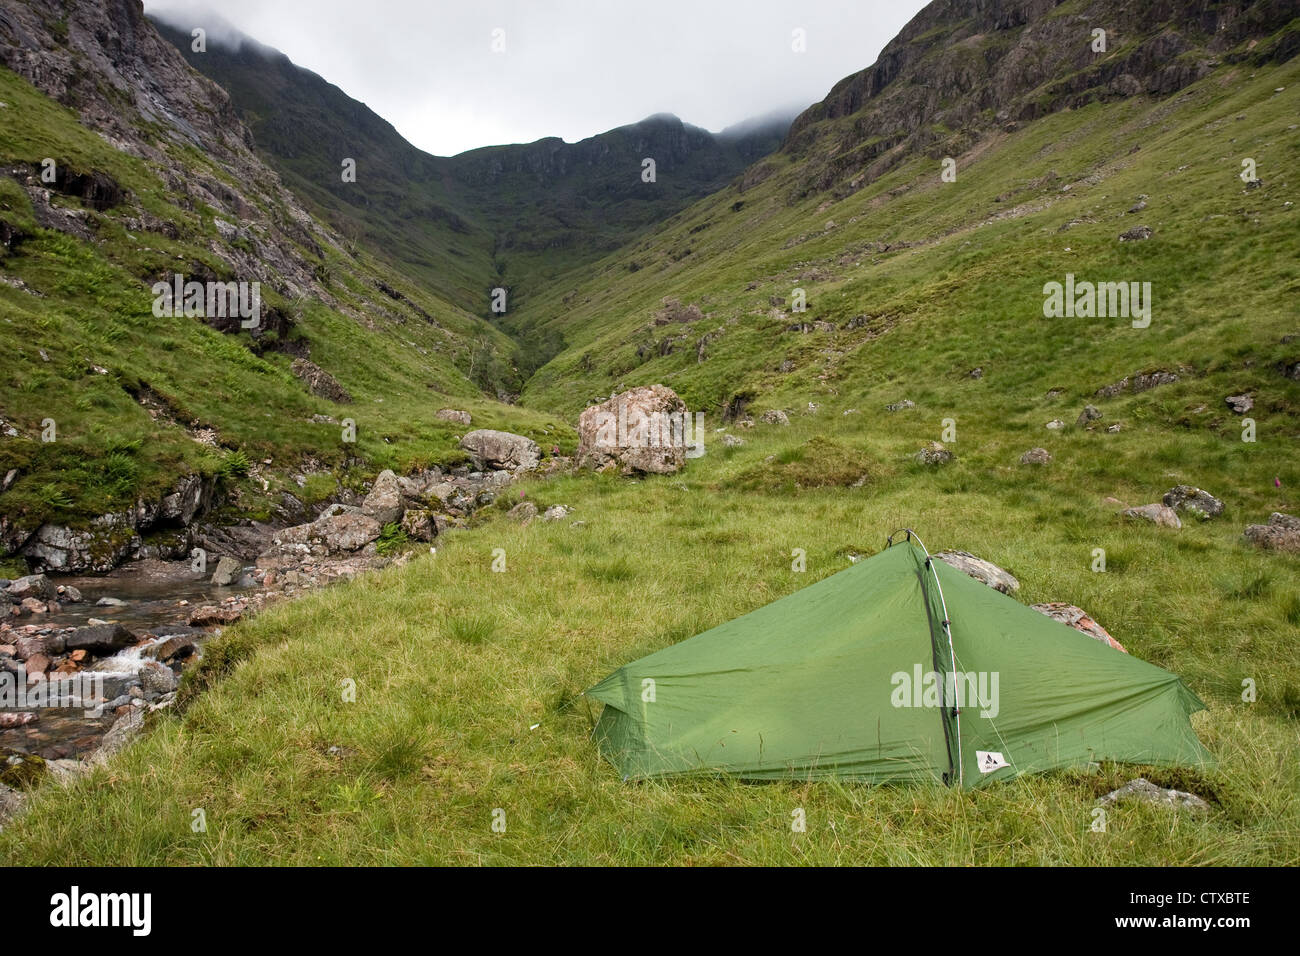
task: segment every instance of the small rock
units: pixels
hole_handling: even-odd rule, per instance
[[[472,424],[472,416],[466,411],[446,408],[436,412],[436,418],[467,426]]]
[[[1300,517],[1275,512],[1271,515],[1268,523],[1264,525],[1252,525],[1245,528],[1244,536],[1252,544],[1263,549],[1292,553],[1300,553]]]
[[[1120,242],[1140,241],[1149,239],[1153,234],[1152,228],[1142,225],[1129,230],[1121,234],[1119,238]]]
[[[385,469],[377,477],[361,508],[361,513],[376,520],[381,526],[398,522],[403,515],[402,487],[398,478],[392,470]]]
[[[1210,806],[1204,799],[1191,793],[1170,789],[1163,789],[1153,784],[1144,778],[1137,778],[1098,799],[1098,805],[1109,806],[1122,801],[1131,800],[1176,808],[1195,810],[1208,810]]]
[[[11,601],[16,603],[28,598],[35,598],[46,601],[54,598],[56,593],[45,574],[34,574],[12,580],[6,589]]]
[[[777,409],[771,409],[764,412],[760,417],[760,421],[767,424],[783,425],[784,426],[790,424],[788,416],[783,410]]]
[[[736,436],[729,434],[724,434],[722,438],[722,443],[724,447],[739,447],[745,445],[745,440]]]
[[[235,558],[228,556],[222,556],[219,561],[211,580],[212,585],[223,587],[228,586],[233,583],[243,570],[242,562]]]
[[[105,596],[97,600],[95,606],[102,607],[123,607],[127,605],[127,601],[111,597]]]
[[[111,623],[102,625],[94,625],[77,628],[65,636],[65,646],[68,651],[83,649],[93,656],[107,656],[133,646],[138,642],[136,636],[120,624]]]
[[[902,400],[885,406],[887,411],[894,412],[910,409],[915,407],[915,403],[907,398]]]
[[[507,514],[508,518],[517,522],[524,523],[536,517],[538,513],[536,505],[528,501],[523,501],[513,506]]]
[[[945,550],[935,554],[934,557],[975,579],[1004,594],[1009,594],[1019,589],[1020,583],[1013,575],[994,564],[964,551],[956,550]]]
[[[1177,529],[1181,528],[1181,522],[1176,512],[1164,504],[1154,503],[1138,507],[1127,509],[1121,513],[1127,517],[1145,520],[1153,523],[1159,526]]]
[[[955,455],[940,443],[931,441],[912,457],[921,464],[929,466],[935,466],[949,463],[955,459]]]
[[[103,763],[109,757],[125,748],[143,730],[144,714],[141,708],[133,708],[118,718],[106,734],[100,748],[93,754],[92,761],[96,763]]]
[[[143,653],[145,657],[165,663],[175,660],[182,660],[191,656],[196,652],[196,646],[193,638],[183,635],[175,635],[167,638],[146,648]]]
[[[1039,447],[1035,447],[1025,452],[1020,459],[1020,464],[1031,464],[1040,465],[1049,463],[1053,458],[1046,449]]]
[[[1128,653],[1124,647],[1082,609],[1066,603],[1050,602],[1031,605],[1033,609],[1094,639],[1124,653]]]
[[[1179,485],[1169,490],[1163,497],[1163,504],[1182,514],[1191,514],[1198,517],[1216,517],[1224,512],[1224,503],[1211,494],[1201,489],[1186,485]]]
[[[547,509],[543,515],[543,520],[548,522],[560,520],[572,513],[572,509],[562,505],[556,505]]]
[[[1054,419],[1046,423],[1045,427],[1050,430],[1060,430],[1065,428],[1065,421],[1058,419]]]
[[[142,687],[147,697],[154,698],[173,691],[177,689],[178,683],[175,673],[166,665],[155,662],[150,662],[140,670],[140,676]]]
[[[432,542],[439,532],[437,517],[428,509],[413,509],[406,510],[402,518],[401,525],[402,529],[410,539],[423,542]]]
[[[1099,409],[1089,403],[1081,413],[1076,423],[1077,426],[1084,426],[1089,422],[1097,420],[1101,418],[1102,414]]]
[[[1247,394],[1233,396],[1228,396],[1225,400],[1226,405],[1235,413],[1242,414],[1249,412],[1253,407],[1253,400],[1251,396]]]
[[[189,614],[188,625],[199,627],[232,624],[240,620],[243,615],[243,608],[239,607],[207,605],[196,609]],[[289,575],[287,573],[284,578],[288,579]]]

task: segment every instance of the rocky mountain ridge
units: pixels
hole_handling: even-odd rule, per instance
[[[1286,0],[1213,0],[1136,2],[1108,0],[936,0],[925,7],[884,49],[874,65],[837,83],[826,97],[794,120],[782,153],[809,166],[795,195],[829,191],[838,197],[853,193],[919,151],[937,158],[960,155],[983,137],[1053,113],[1140,94],[1167,97],[1209,74],[1231,50],[1254,38],[1248,51],[1234,54],[1258,63],[1285,61],[1300,51],[1300,33],[1289,27],[1297,8]]]

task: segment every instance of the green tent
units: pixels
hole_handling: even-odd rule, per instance
[[[1171,672],[1123,653],[1021,604],[927,554],[908,531],[907,539],[803,590],[621,668],[585,693],[606,705],[594,731],[602,751],[627,778],[726,773],[749,779],[814,779],[830,777],[867,781],[939,781],[970,787],[1024,773],[1108,760],[1157,765],[1209,765],[1212,761],[1187,719],[1205,705]]]

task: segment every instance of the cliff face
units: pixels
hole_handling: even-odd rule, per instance
[[[98,133],[115,148],[147,162],[183,209],[211,208],[229,225],[211,248],[233,274],[259,275],[287,298],[310,296],[331,302],[329,294],[316,280],[305,256],[320,255],[319,243],[335,243],[334,237],[314,223],[251,148],[252,138],[223,89],[191,70],[174,47],[157,34],[137,0],[68,0],[59,6],[9,1],[0,10],[0,63],[78,115],[83,125]],[[201,170],[183,157],[185,148],[194,148],[212,160],[217,169]],[[152,223],[159,231],[184,232],[191,223]]]
[[[175,50],[161,40],[145,19],[141,4],[132,0],[111,0],[101,3],[72,0],[59,6],[10,2],[0,9],[0,62],[61,103],[76,110],[86,124],[115,139],[120,148],[142,155],[157,155],[140,137],[139,120],[162,125],[173,138],[228,156],[234,151],[247,151],[248,136],[223,91],[187,70]]]
[[[1083,3],[1060,0],[934,0],[883,50],[876,64],[837,83],[825,99],[796,118],[783,149],[809,164],[799,195],[828,190],[844,196],[880,176],[908,154],[957,155],[987,133],[1087,103],[1140,95],[1167,96],[1198,80],[1245,43],[1252,46],[1247,55],[1256,60],[1287,59],[1300,49],[1300,34],[1284,29],[1297,13],[1293,0],[1142,0],[1093,0]],[[1094,50],[1097,29],[1105,30],[1105,52]]]
[[[457,454],[450,430],[422,417],[432,394],[481,400],[518,388],[513,343],[499,330],[404,276],[364,247],[314,217],[252,148],[253,138],[223,88],[194,71],[145,17],[139,0],[0,0],[0,316],[0,536],[0,549],[58,565],[38,548],[74,549],[62,568],[106,567],[132,554],[183,556],[192,540],[191,514],[155,545],[157,502],[177,493],[178,481],[222,491],[231,515],[298,514],[305,473],[383,462],[404,469]],[[152,291],[159,281],[172,289],[177,275],[194,284],[168,305]],[[355,434],[340,442],[340,406],[359,424]],[[394,459],[393,421],[405,422],[399,461]],[[45,420],[57,422],[57,441],[43,432]]]

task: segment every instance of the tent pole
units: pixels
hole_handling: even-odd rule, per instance
[[[909,543],[914,537],[925,555],[925,566],[931,573],[939,595],[943,614],[942,624],[948,643],[950,654],[952,682],[955,692],[957,671],[950,619],[941,585],[933,565],[933,560],[924,543],[912,529],[905,528],[894,531],[889,535],[887,546],[892,546],[894,536],[901,531],[906,532]],[[960,718],[960,705],[955,699],[952,706],[956,729],[957,745],[957,766],[959,777],[959,786],[964,787],[964,763],[962,757]],[[948,685],[946,680],[943,686]]]

